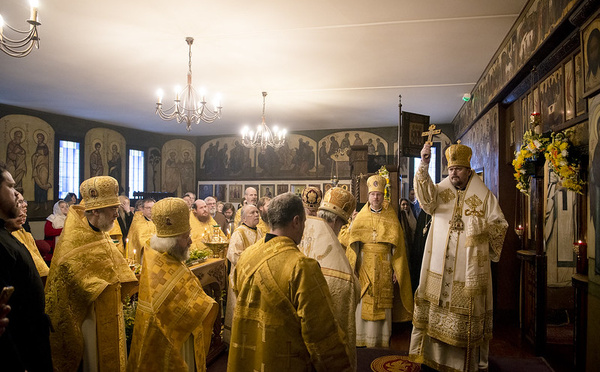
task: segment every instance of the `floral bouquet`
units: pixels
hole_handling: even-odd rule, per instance
[[[579,158],[570,141],[567,133],[560,132],[552,134],[552,140],[546,148],[545,157],[549,162],[550,167],[559,178],[563,187],[567,189],[581,194],[583,189],[584,181],[580,178],[579,173],[581,164]]]
[[[517,187],[523,194],[528,194],[530,179],[530,172],[528,172],[529,164],[537,161],[540,155],[546,153],[546,148],[550,142],[550,138],[546,135],[542,135],[538,134],[532,130],[528,130],[524,135],[523,139],[523,143],[520,150],[515,153],[515,158],[512,163],[515,171],[514,176],[517,181]]]

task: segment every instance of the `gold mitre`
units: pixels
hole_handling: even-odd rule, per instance
[[[383,193],[385,192],[386,180],[385,178],[379,175],[374,175],[370,177],[367,179],[368,193],[376,191]]]
[[[349,219],[356,207],[356,201],[353,195],[346,190],[340,187],[334,187],[327,191],[319,208],[321,210],[329,211],[335,214],[341,218],[347,223]]]
[[[464,167],[471,168],[470,161],[472,154],[472,150],[468,146],[460,144],[460,140],[455,144],[450,146],[446,149],[445,154],[448,163],[448,167],[456,166],[460,166]]]
[[[156,225],[157,237],[174,237],[190,231],[190,214],[188,204],[181,198],[168,197],[156,202],[152,208],[152,221]]]
[[[301,198],[304,205],[308,210],[316,211],[321,203],[322,197],[322,191],[318,188],[313,186],[309,186],[303,190]]]
[[[121,205],[120,204],[118,194],[119,186],[117,181],[113,177],[107,176],[96,176],[98,177],[93,177],[86,180],[80,185],[80,193],[83,199],[83,203],[86,211]]]

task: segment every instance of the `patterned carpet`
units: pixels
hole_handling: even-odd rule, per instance
[[[390,355],[377,358],[371,363],[371,370],[374,372],[419,372],[421,369],[419,364],[416,364],[409,361],[407,356],[394,355]]]

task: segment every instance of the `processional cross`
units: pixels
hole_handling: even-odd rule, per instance
[[[441,129],[435,129],[437,125],[431,124],[428,129],[430,129],[429,130],[422,133],[422,137],[428,136],[426,143],[427,143],[430,145],[432,145],[433,144],[432,139],[433,136],[441,133]]]

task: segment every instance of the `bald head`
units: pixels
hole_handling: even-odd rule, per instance
[[[247,187],[244,194],[246,200],[248,204],[256,205],[258,196],[257,195],[257,191],[256,189],[252,187]]]

